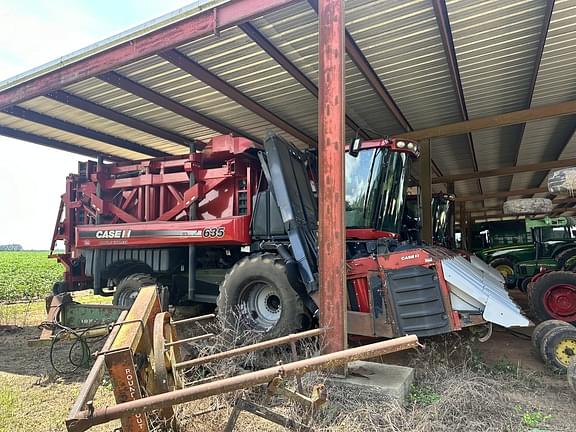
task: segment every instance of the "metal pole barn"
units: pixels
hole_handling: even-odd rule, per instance
[[[319,182],[319,243],[320,317],[321,325],[328,329],[324,341],[324,349],[326,353],[335,352],[346,348],[345,253],[344,190],[345,95],[344,52],[344,9],[343,0],[320,0],[319,5]]]

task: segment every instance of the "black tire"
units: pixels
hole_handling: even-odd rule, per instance
[[[540,348],[540,353],[542,358],[551,369],[557,372],[566,373],[569,363],[576,358],[576,329],[572,326],[561,325],[551,329],[543,336]]]
[[[569,324],[563,321],[557,320],[549,320],[539,323],[534,329],[531,337],[532,345],[536,353],[539,353],[543,338],[546,333],[552,329],[564,325],[569,326]]]
[[[244,258],[237,262],[226,275],[220,286],[220,291],[217,301],[218,311],[226,327],[243,331],[252,331],[261,332],[267,340],[303,330],[310,326],[310,319],[301,299],[291,285],[284,260],[277,255],[270,253],[252,255]]]
[[[557,254],[553,257],[557,262],[558,264],[558,268],[562,270],[569,270],[566,266],[569,260],[574,257],[576,256],[576,245],[575,247],[569,248],[562,251]],[[572,264],[574,263],[569,263]]]
[[[502,258],[498,258],[491,261],[489,265],[496,269],[501,273],[505,280],[506,285],[510,287],[511,286],[510,277],[513,277],[515,280],[514,265],[515,267],[514,261],[509,258],[504,257]],[[500,269],[509,267],[510,271],[504,272]]]
[[[525,278],[518,284],[520,291],[527,294],[529,290],[529,284],[531,283],[531,279],[531,278],[529,277]]]
[[[524,198],[522,199],[511,199],[504,202],[503,209],[504,214],[511,215],[534,214],[545,214],[550,213],[553,209],[553,204],[551,200],[546,198]]]
[[[52,292],[54,295],[58,295],[68,291],[66,282],[61,281],[53,283]]]
[[[148,274],[140,273],[135,273],[125,277],[119,281],[113,296],[113,304],[128,310],[132,305],[140,289],[146,286],[155,285],[157,282],[155,278]]]
[[[538,321],[543,321],[555,319],[572,323],[576,323],[576,274],[571,272],[557,271],[545,274],[541,277],[531,286],[528,298],[532,316]]]

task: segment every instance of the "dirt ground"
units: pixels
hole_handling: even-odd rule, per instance
[[[564,377],[551,374],[531,350],[529,331],[511,332],[498,328],[487,343],[474,342],[466,333],[424,341],[425,347],[417,351],[398,353],[378,360],[416,367],[416,380],[408,401],[403,405],[368,395],[342,394],[335,388],[328,388],[329,401],[313,422],[314,430],[347,431],[420,431],[424,432],[449,431],[548,431],[567,432],[576,430],[576,395],[571,393]],[[0,432],[27,431],[65,431],[64,420],[88,371],[81,370],[68,377],[59,376],[50,366],[49,346],[29,346],[26,341],[39,335],[38,325],[44,317],[43,304],[16,307],[0,305]],[[231,411],[232,397],[201,401],[186,405],[178,411],[185,431],[221,431]],[[284,429],[244,412],[240,417],[236,430],[280,431]],[[109,384],[102,387],[96,398],[96,406],[104,406],[114,402]],[[300,414],[284,402],[275,409],[297,419]],[[196,418],[192,414],[213,406],[217,401],[223,409]],[[110,424],[91,430],[110,431],[118,424]],[[259,393],[243,393],[244,397],[259,400]]]

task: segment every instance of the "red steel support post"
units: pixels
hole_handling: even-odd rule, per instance
[[[328,328],[324,341],[325,353],[332,353],[346,348],[345,254],[344,193],[344,144],[345,140],[344,35],[344,0],[320,0],[319,5],[319,182],[319,261],[320,283],[320,318],[322,327]]]

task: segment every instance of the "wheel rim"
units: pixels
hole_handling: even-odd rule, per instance
[[[271,285],[263,281],[253,281],[246,286],[242,291],[239,298],[239,311],[242,319],[251,329],[268,331],[276,325],[280,318],[282,310],[282,305],[281,298],[277,290]]]
[[[496,270],[500,272],[505,279],[509,277],[514,275],[514,271],[512,267],[506,264],[500,264],[495,267]]]
[[[123,289],[118,295],[117,306],[123,307],[126,308],[130,308],[135,301],[137,296],[138,296],[139,290],[131,289]]]
[[[569,284],[559,284],[551,286],[545,293],[544,298],[544,306],[549,315],[554,318],[569,322],[576,321],[576,286]]]
[[[560,363],[566,367],[569,365],[571,360],[575,358],[576,354],[576,339],[569,338],[565,338],[556,346],[555,353],[556,358]]]

